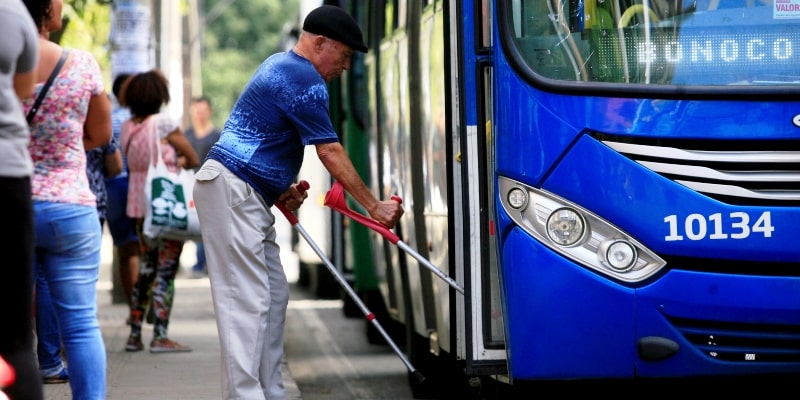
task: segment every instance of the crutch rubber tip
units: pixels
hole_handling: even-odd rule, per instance
[[[415,380],[415,384],[419,384],[423,383],[426,379],[419,371],[414,371],[413,374]]]

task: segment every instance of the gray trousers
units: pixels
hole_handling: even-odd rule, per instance
[[[282,400],[286,398],[281,372],[284,344],[284,325],[289,296],[288,283],[281,262],[274,224],[275,217],[263,199],[247,184],[215,160],[208,160],[196,174],[194,197],[200,221],[221,348],[222,397],[229,400],[256,399]]]

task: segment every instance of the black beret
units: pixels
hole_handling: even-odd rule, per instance
[[[355,50],[366,53],[368,49],[363,40],[361,29],[355,20],[349,14],[339,7],[330,5],[323,5],[311,11],[305,19],[302,30],[312,33],[320,35],[336,40],[345,44]]]

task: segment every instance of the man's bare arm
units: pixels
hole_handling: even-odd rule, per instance
[[[316,145],[317,156],[334,179],[341,183],[344,188],[369,214],[372,218],[386,226],[392,228],[402,215],[404,211],[400,203],[392,200],[381,201],[372,194],[353,166],[352,162],[341,144],[336,142]]]

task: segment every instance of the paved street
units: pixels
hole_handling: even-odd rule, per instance
[[[128,316],[127,305],[111,303],[111,264],[113,259],[110,241],[106,234],[98,291],[99,319],[108,354],[108,374],[107,383],[109,400],[146,399],[170,400],[174,399],[209,400],[221,398],[219,366],[219,346],[208,278],[189,279],[185,271],[194,263],[194,245],[187,242],[182,259],[182,272],[176,280],[175,302],[169,328],[170,337],[194,348],[191,353],[152,354],[147,351],[132,353],[123,350],[130,329],[124,322]],[[45,385],[46,400],[71,399],[71,393],[68,384]],[[284,364],[284,378],[290,400],[303,399],[286,364]],[[287,277],[296,282],[296,258],[292,252],[285,250],[284,259],[287,265]],[[151,325],[145,325],[143,337],[146,349],[152,334]],[[279,231],[290,233],[290,227],[280,227]],[[289,249],[288,244],[282,244],[283,249]]]

